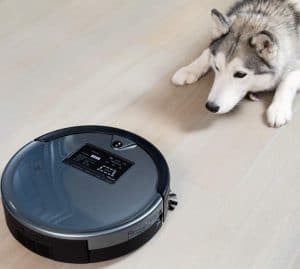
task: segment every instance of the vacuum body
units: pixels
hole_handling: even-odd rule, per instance
[[[161,227],[167,215],[169,199],[170,183],[168,166],[162,154],[150,143],[139,136],[124,130],[101,126],[81,126],[63,129],[46,134],[30,142],[17,152],[8,163],[2,175],[1,184],[2,200],[7,224],[14,237],[26,247],[39,254],[55,260],[74,263],[86,263],[107,260],[129,253],[147,242]]]

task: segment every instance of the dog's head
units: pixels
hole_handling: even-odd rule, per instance
[[[261,91],[274,87],[275,65],[278,50],[278,46],[276,38],[270,31],[267,31],[264,23],[255,20],[251,24],[247,18],[237,17],[231,19],[223,15],[218,10],[212,10],[213,28],[213,40],[210,45],[211,56],[211,66],[215,73],[215,79],[206,106],[211,112],[220,113],[226,113],[233,109],[246,94],[250,91]]]

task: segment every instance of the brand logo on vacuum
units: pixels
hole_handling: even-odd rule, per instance
[[[96,155],[92,154],[90,157],[98,161],[102,158],[101,157]]]
[[[146,220],[146,221],[139,225],[128,232],[128,238],[130,239],[139,235],[144,232],[154,224],[159,221],[159,217],[157,214],[151,218]]]

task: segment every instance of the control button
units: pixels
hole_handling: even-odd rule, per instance
[[[121,148],[123,145],[124,144],[120,141],[114,141],[112,145],[114,148]]]

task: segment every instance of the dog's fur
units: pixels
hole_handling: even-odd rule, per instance
[[[245,97],[247,93],[271,90],[276,90],[272,103],[267,111],[267,118],[270,125],[274,127],[279,127],[290,121],[292,117],[292,106],[294,98],[300,86],[300,45],[299,41],[300,27],[300,0],[243,0],[236,3],[225,16],[215,9],[212,10],[213,29],[212,30],[213,40],[207,49],[199,57],[190,64],[178,70],[172,78],[173,83],[177,85],[191,84],[195,82],[212,68],[215,73],[215,79],[206,106],[210,111],[221,114],[226,113],[233,109],[241,99]]]

